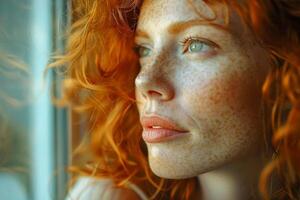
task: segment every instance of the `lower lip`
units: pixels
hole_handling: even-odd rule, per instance
[[[143,130],[143,132],[142,136],[145,142],[150,143],[156,143],[168,141],[175,139],[182,136],[186,135],[189,132],[181,132],[173,130],[167,129],[159,129],[147,128]]]

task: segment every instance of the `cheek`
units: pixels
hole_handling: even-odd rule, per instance
[[[255,78],[259,72],[252,70],[250,66],[246,68],[242,68],[234,63],[230,64],[221,64],[216,67],[218,69],[225,69],[223,70],[209,70],[198,73],[194,71],[188,72],[184,75],[190,78],[185,81],[181,94],[182,94],[183,103],[184,107],[196,117],[206,116],[212,119],[216,117],[225,118],[229,115],[237,115],[241,117],[246,114],[250,118],[256,117],[259,111],[261,96],[260,92],[261,88],[261,82]]]
[[[256,82],[256,73],[250,65],[243,64],[243,68],[233,62],[229,62],[231,63],[218,65],[217,69],[225,69],[223,70],[215,70],[203,72],[200,75],[195,72],[191,73],[189,81],[185,81],[184,92],[182,96],[182,105],[186,113],[196,123],[193,127],[193,131],[197,134],[198,141],[202,141],[203,145],[207,144],[211,145],[215,144],[219,146],[222,154],[215,153],[218,155],[228,156],[237,153],[246,148],[248,149],[256,143],[261,134],[260,98],[261,100],[260,90],[261,86],[259,82]],[[243,63],[241,60],[237,63]]]

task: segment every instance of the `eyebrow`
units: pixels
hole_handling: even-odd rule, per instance
[[[184,21],[176,22],[172,24],[168,27],[168,32],[172,34],[176,34],[181,32],[193,26],[198,25],[203,25],[212,26],[223,31],[227,32],[227,33],[229,32],[229,28],[223,25],[211,22],[211,21],[195,19],[187,21]]]
[[[167,30],[171,34],[177,34],[193,26],[198,25],[203,25],[212,26],[227,33],[229,33],[229,28],[226,26],[208,21],[206,20],[192,19],[194,20],[182,21],[176,22],[170,25]],[[142,37],[149,38],[149,37],[148,33],[142,30],[137,30],[136,32],[136,36],[138,37]]]

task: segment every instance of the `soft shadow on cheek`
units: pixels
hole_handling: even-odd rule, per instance
[[[226,72],[220,72],[210,76],[199,76],[199,79],[187,85],[185,95],[183,95],[184,101],[188,107],[191,111],[199,113],[199,115],[207,115],[205,116],[218,115],[228,112],[248,112],[249,114],[253,114],[257,113],[260,102],[260,90],[255,83],[252,74],[247,74],[236,71]]]

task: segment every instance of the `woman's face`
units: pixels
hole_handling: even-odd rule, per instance
[[[267,54],[256,42],[237,14],[231,10],[229,23],[226,30],[224,19],[226,9],[221,3],[210,7],[201,0],[195,0],[193,6],[186,0],[163,0],[155,1],[147,0],[143,3],[138,23],[135,41],[139,47],[140,57],[140,71],[135,81],[137,104],[141,121],[144,127],[143,137],[147,145],[150,166],[154,173],[164,178],[185,178],[198,175],[255,153],[263,140],[261,108],[261,87],[269,66],[269,60]],[[213,22],[221,26],[205,24],[203,19],[211,18],[216,14],[217,19]],[[173,124],[158,121],[154,118],[146,117],[156,116],[173,122]]]

